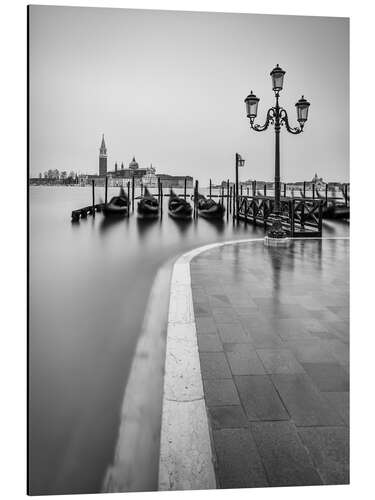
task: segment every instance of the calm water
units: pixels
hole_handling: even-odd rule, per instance
[[[29,414],[30,464],[29,475],[31,492],[35,494],[58,493],[88,493],[100,491],[104,473],[112,459],[117,436],[121,403],[151,284],[159,266],[167,260],[197,246],[221,240],[263,236],[263,229],[234,224],[231,219],[215,224],[203,219],[179,223],[168,216],[165,198],[163,220],[146,223],[138,220],[134,213],[130,218],[108,223],[100,213],[76,224],[70,223],[70,213],[74,209],[89,205],[91,200],[91,188],[30,187],[30,320],[29,339],[30,395]],[[326,236],[348,235],[348,223],[326,223],[323,228]],[[104,196],[103,190],[97,189],[97,201]],[[109,197],[117,193],[119,189],[109,189]]]

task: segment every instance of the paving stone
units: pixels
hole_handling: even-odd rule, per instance
[[[250,335],[252,345],[257,349],[277,348],[281,348],[285,347],[285,342],[276,334],[271,333],[273,332],[252,331]]]
[[[334,362],[337,360],[331,351],[330,351],[328,342],[318,338],[314,338],[310,340],[305,340],[299,341],[295,340],[286,342],[286,346],[292,351],[296,358],[300,363],[317,362]]]
[[[307,318],[311,317],[311,311],[310,311],[297,303],[295,304],[281,304],[278,308],[277,315],[279,319],[298,318]]]
[[[199,316],[210,316],[211,314],[210,308],[208,307],[206,307],[198,303],[193,303],[194,307],[194,314],[196,317]]]
[[[317,332],[310,332],[312,337],[317,339],[326,340],[338,340],[336,339],[340,336],[337,333],[324,331],[320,332],[316,331]]]
[[[292,419],[297,426],[330,425],[344,425],[343,421],[339,415],[330,404],[320,393],[309,377],[304,374],[272,374],[271,378],[280,396]]]
[[[301,321],[304,328],[311,333],[329,332],[328,331],[327,325],[322,323],[322,322],[315,318],[311,318],[307,319],[302,319]]]
[[[290,422],[250,422],[250,428],[255,440],[265,468],[269,482],[271,486],[291,486],[314,485],[322,484],[322,481],[310,457],[298,436],[295,426]]]
[[[234,405],[240,405],[240,401],[238,395],[235,385],[232,379],[213,379],[211,380],[203,380],[204,392],[206,401],[206,405],[209,407],[213,406]]]
[[[223,488],[247,488],[268,486],[268,482],[265,473],[256,445],[248,429],[223,429],[213,431],[213,438],[217,461],[217,469],[220,487]]]
[[[199,352],[218,352],[223,351],[223,347],[221,341],[218,336],[217,334],[202,334],[197,336],[198,342],[198,348]]]
[[[221,339],[223,343],[243,343],[250,342],[250,338],[245,332],[243,328],[240,324],[222,324],[217,326],[218,331]]]
[[[238,316],[235,311],[231,308],[226,308],[221,310],[215,309],[212,310],[212,315],[216,324],[220,325],[221,324],[239,324],[240,326],[240,322]]]
[[[198,336],[200,334],[214,333],[218,330],[217,329],[216,325],[212,317],[199,317],[195,318],[197,332]]]
[[[320,391],[327,392],[325,391],[338,392],[345,392],[349,390],[349,378],[347,373],[339,364],[331,363],[302,363],[305,370],[312,379]]]
[[[241,406],[218,406],[216,407],[212,407],[208,409],[211,424],[213,429],[232,428],[244,428],[248,427],[248,422],[245,414]]]
[[[227,352],[227,358],[233,375],[263,375],[266,373],[263,365],[255,351],[247,350],[238,350],[233,352]]]
[[[326,308],[319,310],[310,311],[311,317],[326,321],[339,321],[339,317],[334,313],[330,310]]]
[[[200,362],[202,377],[204,379],[223,379],[232,377],[227,360],[223,352],[200,352]]]
[[[302,428],[298,431],[301,438],[308,450],[325,484],[349,484],[349,429],[346,427],[315,427],[313,428]]]
[[[350,409],[349,392],[327,392],[323,395],[327,399],[340,415],[346,424],[349,425]]]
[[[278,318],[273,322],[272,330],[278,334],[284,341],[291,340],[307,340],[312,339],[311,333],[307,329],[304,325],[303,319],[299,318]]]
[[[263,364],[268,374],[269,373],[304,373],[304,370],[300,363],[298,362],[290,350],[286,349],[258,349],[257,353]]]
[[[230,352],[254,352],[254,347],[249,343],[223,343],[223,347],[224,351],[229,353]]]
[[[268,375],[254,375],[249,376],[238,376],[234,377],[235,382],[243,405],[249,420],[288,420],[289,416],[283,404]]]

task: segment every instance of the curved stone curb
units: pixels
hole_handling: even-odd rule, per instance
[[[197,248],[183,255],[175,262],[172,274],[168,322],[161,437],[159,469],[159,490],[191,490],[216,488],[216,483],[213,460],[200,366],[190,278],[190,262],[196,255],[214,248],[235,243],[262,241],[264,239],[247,239],[216,243]]]

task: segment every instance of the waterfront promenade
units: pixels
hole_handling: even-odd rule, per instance
[[[262,243],[238,244],[216,248],[198,256],[190,263],[194,309],[204,393],[212,434],[212,442],[218,486],[223,488],[347,483],[349,466],[348,406],[349,402],[348,358],[349,354],[349,291],[348,274],[349,240],[344,240],[294,241],[290,249],[265,248]]]
[[[194,489],[211,487],[228,488],[334,484],[349,483],[349,240],[345,238],[310,240],[294,240],[289,248],[266,248],[261,240],[213,245],[187,254],[175,264],[176,279],[172,283],[167,346],[159,483],[161,489]],[[184,292],[186,305],[179,318],[173,311],[176,305],[184,302]],[[188,307],[191,296],[193,312]]]

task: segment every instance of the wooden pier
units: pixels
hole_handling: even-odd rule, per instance
[[[280,216],[283,227],[290,237],[321,237],[322,233],[322,225],[323,201],[319,199],[297,198],[292,198],[282,197],[280,201],[281,216]],[[237,215],[237,219],[250,223],[261,225],[266,229],[271,226],[275,218],[274,209],[274,197],[264,196],[247,196],[239,195],[239,210]]]

